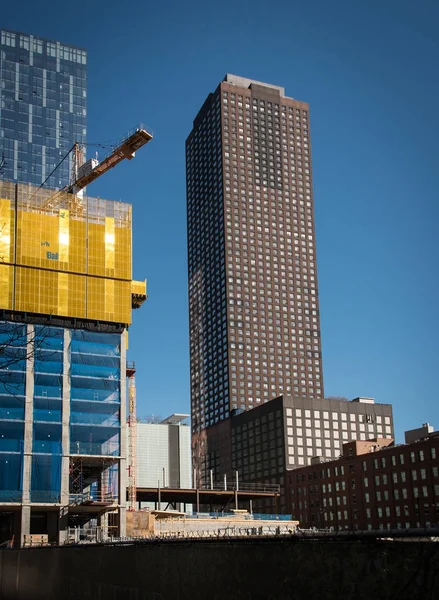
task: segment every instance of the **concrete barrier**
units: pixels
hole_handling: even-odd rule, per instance
[[[163,541],[121,546],[85,546],[4,550],[0,552],[0,600],[178,600],[182,599],[290,600],[343,600],[347,599],[364,600],[404,599],[417,600],[439,598],[439,544],[432,542],[399,542],[370,540],[362,542],[300,541],[292,539],[173,541]]]

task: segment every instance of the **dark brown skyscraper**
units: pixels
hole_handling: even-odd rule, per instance
[[[226,418],[235,409],[250,409],[283,394],[314,400],[324,397],[321,353],[308,104],[285,96],[283,88],[228,74],[215,91],[209,95],[196,118],[186,144],[190,333],[191,401],[193,432],[197,433]]]

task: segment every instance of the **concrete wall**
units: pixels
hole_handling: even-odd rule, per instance
[[[152,543],[141,545],[107,547],[91,546],[0,551],[0,599],[5,600],[175,600],[190,598],[216,600],[232,599],[241,600],[348,600],[380,600],[397,598],[401,600],[423,600],[439,597],[439,544],[432,542],[388,542],[368,541],[360,542],[301,541],[291,540],[247,540],[222,543],[217,541]]]

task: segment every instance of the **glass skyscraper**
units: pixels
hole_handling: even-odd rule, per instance
[[[4,156],[4,164],[0,176],[3,180],[40,185],[48,177],[76,141],[82,144],[86,142],[86,104],[87,100],[86,83],[87,55],[85,50],[63,44],[16,32],[1,30],[0,43],[0,159]],[[68,184],[72,160],[70,155],[46,183],[47,187],[58,188]]]

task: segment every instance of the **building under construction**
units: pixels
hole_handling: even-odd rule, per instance
[[[24,184],[0,182],[0,543],[13,539],[17,547],[35,534],[47,536],[49,542],[65,542],[68,528],[87,524],[108,525],[116,535],[124,535],[126,526],[126,492],[128,485],[126,423],[127,406],[127,329],[131,322],[131,308],[138,308],[146,298],[146,282],[132,282],[132,213],[130,204],[87,197],[67,191],[55,191]],[[131,157],[126,150],[119,158]],[[128,376],[133,378],[134,370],[130,367]]]

